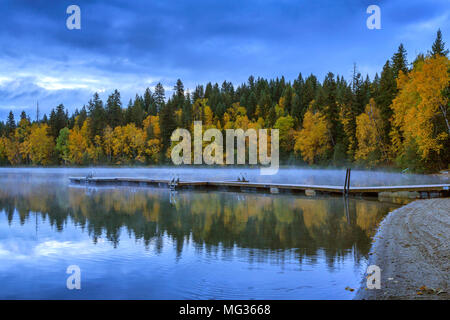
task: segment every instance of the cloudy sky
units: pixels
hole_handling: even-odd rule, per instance
[[[268,77],[284,76],[289,80],[295,79],[300,71],[305,75],[315,73],[321,81],[328,70],[350,79],[353,63],[357,63],[359,71],[372,77],[395,51],[400,43],[404,43],[411,61],[417,53],[429,51],[438,27],[442,30],[446,43],[450,45],[450,5],[448,0],[394,0],[382,1],[349,0],[345,1],[327,0],[148,0],[122,1],[116,0],[1,0],[0,8],[0,119],[4,121],[10,109],[18,116],[22,110],[35,117],[36,100],[40,103],[41,115],[62,102],[71,112],[86,103],[95,91],[99,92],[104,100],[114,88],[120,89],[125,106],[128,99],[161,81],[167,89],[172,88],[177,78],[181,78],[187,88],[194,88],[198,83],[231,81],[236,85],[245,82],[249,75]],[[67,6],[75,4],[81,8],[81,30],[68,30],[66,26]],[[370,30],[366,27],[367,7],[376,3],[381,9],[381,30]]]

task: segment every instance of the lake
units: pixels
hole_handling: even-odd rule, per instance
[[[358,288],[364,273],[373,236],[377,225],[387,213],[397,208],[396,204],[374,200],[350,198],[346,204],[342,197],[306,197],[301,195],[183,191],[173,192],[165,189],[128,187],[90,187],[69,185],[68,176],[84,176],[92,170],[96,176],[139,176],[166,178],[178,173],[182,179],[234,179],[243,170],[231,169],[175,169],[162,168],[142,169],[14,169],[2,168],[0,172],[0,299],[352,299],[355,293],[344,288]],[[258,177],[255,170],[245,170],[251,181],[270,181],[292,183],[336,184],[345,179],[345,171],[325,170],[281,169],[278,175],[271,177]],[[386,176],[404,184],[425,183],[435,178],[389,173],[369,173],[357,172],[353,181],[358,185],[383,183]],[[66,288],[67,267],[75,264],[81,269],[81,290],[70,290]]]

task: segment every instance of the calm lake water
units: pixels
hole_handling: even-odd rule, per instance
[[[86,175],[90,169],[0,169],[0,299],[293,299],[351,299],[355,293],[344,289],[348,287],[357,288],[362,278],[376,225],[390,211],[396,208],[395,204],[351,198],[346,206],[342,197],[320,197],[308,198],[299,195],[181,191],[174,193],[164,189],[125,187],[106,187],[96,188],[70,185],[67,177]],[[298,182],[306,177],[315,183],[332,184],[341,178],[337,173],[311,170],[281,170],[280,175],[265,179],[282,179],[285,183]],[[168,177],[172,173],[165,169],[95,169],[98,176],[123,176],[138,175]],[[241,171],[234,170],[192,170],[178,173],[211,180],[232,177]],[[66,268],[71,265],[78,265],[81,270],[81,290],[68,290]],[[250,176],[257,178],[253,171]]]

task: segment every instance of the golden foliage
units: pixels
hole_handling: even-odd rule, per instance
[[[369,103],[365,108],[365,112],[356,117],[356,136],[358,143],[358,147],[356,151],[355,158],[357,160],[363,160],[368,161],[370,165],[374,165],[382,159],[378,156],[380,155],[374,157],[374,153],[377,152],[381,153],[382,143],[382,135],[383,125],[379,109],[375,106],[375,102],[372,98]]]
[[[80,165],[83,163],[84,155],[87,149],[88,145],[86,138],[82,134],[80,129],[77,125],[71,130],[70,130],[68,146],[69,148],[69,163],[74,164]]]
[[[438,121],[448,120],[445,110],[448,110],[448,98],[442,93],[444,89],[448,87],[450,82],[450,77],[449,72],[450,64],[449,59],[443,56],[432,56],[416,63],[413,70],[408,74],[400,73],[396,83],[400,91],[392,104],[393,115],[392,120],[393,129],[391,133],[394,153],[402,155],[409,144],[413,142],[417,144],[418,152],[421,158],[425,159],[429,156],[431,152],[440,153],[444,146],[444,142],[449,138],[450,129],[439,129]]]
[[[52,163],[52,158],[54,147],[54,142],[52,137],[48,135],[48,127],[45,123],[41,125],[35,124],[31,127],[30,133],[22,144],[24,146],[22,149],[25,156],[31,160],[33,164],[48,165]]]
[[[316,158],[325,154],[330,148],[330,144],[328,130],[328,123],[324,115],[319,112],[314,113],[311,106],[305,114],[303,122],[303,127],[297,135],[295,142],[294,149],[296,153],[300,152],[304,160],[311,164],[313,164]]]

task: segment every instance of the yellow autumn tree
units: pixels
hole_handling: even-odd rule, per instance
[[[86,158],[85,154],[86,154],[88,147],[89,141],[88,119],[82,125],[82,129],[76,124],[73,129],[70,130],[69,137],[68,145],[69,151],[69,162],[72,164],[82,165]],[[76,122],[78,123],[78,118]]]
[[[112,128],[108,125],[107,125],[103,132],[102,141],[103,149],[107,158],[110,162],[112,161],[113,147],[113,138],[114,136]]]
[[[146,134],[144,130],[136,127],[134,123],[131,123],[123,127],[119,126],[114,129],[113,145],[113,149],[114,155],[118,159],[117,163],[121,164],[122,163],[132,161],[145,162],[146,146]]]
[[[92,163],[97,164],[101,160],[103,153],[103,146],[102,137],[98,135],[96,135],[93,140],[89,145],[87,151],[88,156]]]
[[[160,125],[159,120],[159,116],[149,116],[144,120],[143,125],[147,138],[147,143],[146,154],[149,159],[151,163],[158,163],[161,157],[160,153],[162,148],[161,133]]]
[[[286,103],[286,99],[283,95],[282,97],[280,97],[278,104],[275,105],[275,109],[276,117],[278,118],[283,117],[286,113],[285,107]]]
[[[19,141],[14,137],[16,136],[9,137],[11,138],[6,139],[6,152],[7,158],[11,165],[17,165],[22,163],[21,147]]]
[[[289,115],[287,116],[283,116],[277,119],[276,124],[275,122],[274,128],[279,130],[280,150],[285,153],[292,151],[295,143],[295,132],[293,128],[294,126],[294,119]]]
[[[70,130],[68,146],[69,148],[69,162],[72,164],[76,164],[80,165],[83,163],[83,159],[84,153],[86,149],[84,146],[84,140],[82,136],[78,127],[75,127],[71,130]]]
[[[325,155],[330,148],[330,142],[328,130],[328,123],[325,116],[318,112],[314,112],[311,107],[310,107],[304,116],[302,127],[295,140],[294,151],[297,153],[301,153],[303,159],[310,164],[314,163],[318,157]]]
[[[26,163],[30,163],[30,159],[29,155],[30,153],[29,146],[27,140],[30,134],[31,130],[31,125],[28,119],[26,118],[22,118],[19,122],[19,126],[15,129],[14,136],[15,143],[19,143],[19,151],[23,161]]]
[[[0,139],[0,164],[2,164],[7,163],[8,159],[7,156],[7,149],[8,139],[5,137],[1,136]]]
[[[228,112],[225,112],[223,118],[223,129],[230,129],[234,128],[234,123],[230,116]]]
[[[197,99],[192,106],[192,119],[195,121],[201,121],[203,120],[203,116],[204,108],[207,104],[208,103],[208,99],[204,98],[205,99]]]
[[[423,161],[432,161],[432,157],[441,154],[449,142],[450,128],[448,111],[449,107],[448,95],[444,93],[444,89],[448,88],[450,83],[450,63],[448,57],[436,55],[417,62],[411,72],[407,74],[400,73],[397,82],[399,92],[392,104],[393,116],[391,121],[393,129],[391,133],[393,152],[397,157],[403,157],[413,145],[416,149],[415,154]]]
[[[37,125],[39,124],[33,124],[29,135],[26,139],[24,143],[26,145],[27,155],[33,164],[44,165],[48,165],[52,163],[53,158],[53,153],[55,145],[52,137],[48,133],[48,124]]]
[[[365,108],[365,112],[356,117],[356,135],[358,146],[355,155],[355,160],[365,161],[370,165],[374,165],[384,159],[382,155],[385,147],[382,144],[382,136],[383,124],[379,109],[376,106],[374,99],[370,99],[369,103]]]

